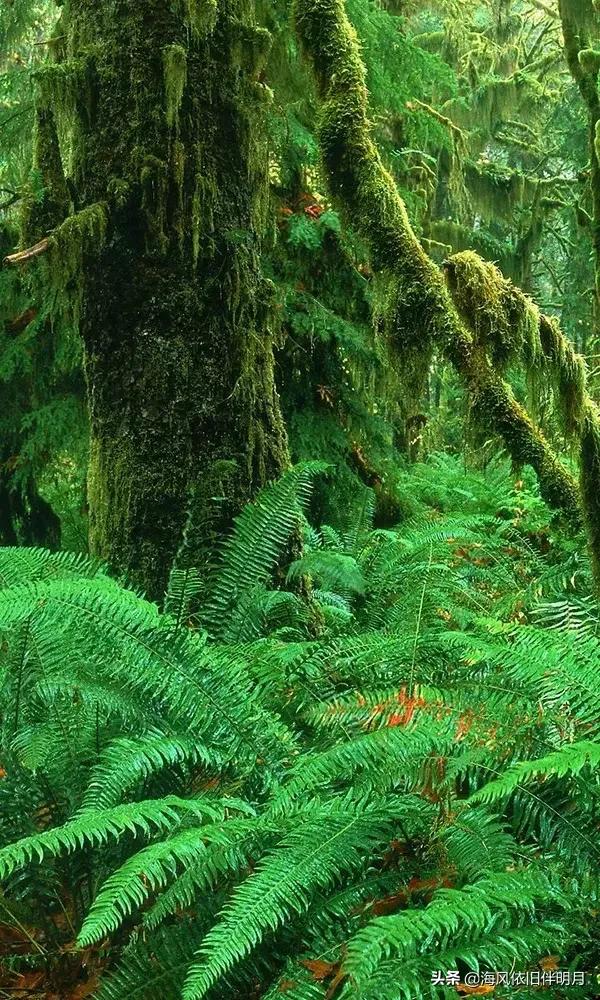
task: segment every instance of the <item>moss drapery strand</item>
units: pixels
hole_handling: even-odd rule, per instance
[[[600,427],[597,410],[587,394],[582,363],[554,322],[544,317],[533,318],[527,299],[510,286],[515,305],[521,307],[521,360],[531,367],[540,364],[552,370],[563,413],[565,399],[580,399],[575,419],[581,443],[581,490],[505,382],[491,357],[499,345],[499,328],[492,323],[489,333],[494,335],[485,346],[474,328],[481,319],[469,311],[469,296],[455,302],[451,294],[452,274],[469,261],[479,295],[481,278],[491,274],[475,255],[451,260],[446,269],[450,277],[450,289],[442,273],[424,251],[413,230],[393,178],[385,168],[372,138],[365,75],[357,37],[347,16],[344,0],[295,0],[296,26],[302,46],[313,64],[320,101],[319,141],[331,192],[369,243],[375,269],[395,284],[394,295],[388,297],[388,320],[401,350],[429,352],[434,345],[454,365],[467,390],[475,419],[500,436],[515,463],[532,465],[537,474],[542,494],[548,503],[576,521],[580,518],[582,500],[596,574],[600,577],[600,512],[596,498],[600,460]]]

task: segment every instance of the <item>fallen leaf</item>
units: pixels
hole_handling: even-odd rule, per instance
[[[540,959],[538,964],[543,971],[554,971],[559,969],[559,960],[560,956],[556,955],[550,955]]]
[[[299,963],[309,970],[316,981],[322,981],[333,975],[338,970],[338,963],[332,963],[317,959],[311,960],[306,958]]]

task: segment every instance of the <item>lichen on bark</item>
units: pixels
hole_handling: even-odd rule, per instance
[[[287,445],[274,378],[272,295],[260,269],[261,223],[267,164],[260,127],[262,89],[249,65],[248,52],[263,52],[266,41],[253,22],[252,5],[245,0],[124,1],[116,7],[71,0],[60,16],[64,59],[41,82],[46,107],[59,103],[69,126],[59,131],[77,198],[76,212],[51,235],[51,268],[59,284],[76,287],[91,420],[89,487],[91,548],[155,599],[161,600],[180,543],[191,495],[205,496],[211,531],[223,530],[242,504],[287,464]],[[235,467],[223,499],[201,488],[225,462]],[[84,67],[86,87],[71,88],[71,78]]]

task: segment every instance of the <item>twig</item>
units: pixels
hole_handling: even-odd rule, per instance
[[[52,45],[66,38],[66,35],[60,35],[51,38],[35,42],[34,44],[35,46]]]
[[[554,10],[550,5],[542,0],[529,0],[529,1],[533,7],[543,12],[555,20],[559,20],[559,15],[558,11]]]
[[[5,257],[3,263],[6,265],[13,266],[24,263],[45,253],[49,250],[50,242],[49,238],[45,238],[33,246],[24,250],[9,255]]]

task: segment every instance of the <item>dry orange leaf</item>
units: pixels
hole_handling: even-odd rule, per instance
[[[556,955],[550,955],[540,959],[538,964],[543,971],[554,971],[559,969],[559,960],[560,956]]]
[[[314,979],[318,981],[322,981],[333,975],[338,970],[338,963],[332,963],[317,959],[312,960],[311,959],[301,960],[300,964],[306,968],[311,972]]]
[[[85,998],[91,997],[98,987],[98,979],[94,978],[77,985],[74,990],[69,996],[69,1000],[85,1000]]]

